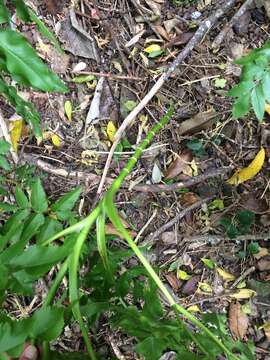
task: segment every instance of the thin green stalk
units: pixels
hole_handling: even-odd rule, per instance
[[[52,285],[42,306],[45,307],[50,305],[57,290],[61,282],[67,271],[68,267],[68,257],[61,266],[54,280]]]
[[[72,253],[69,258],[69,296],[71,304],[73,305],[72,310],[75,318],[78,322],[86,345],[87,350],[91,360],[96,360],[96,358],[88,333],[87,329],[84,324],[80,309],[79,301],[78,280],[78,274],[79,260],[83,245],[93,224],[98,216],[100,211],[100,207],[98,205],[91,213],[88,217],[84,227],[79,234],[75,245]]]

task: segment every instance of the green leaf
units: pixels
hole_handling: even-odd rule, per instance
[[[261,85],[257,85],[252,91],[251,94],[251,101],[253,109],[259,121],[262,121],[264,116],[265,108],[265,100],[263,90]]]
[[[155,58],[163,54],[164,52],[165,51],[161,49],[161,50],[154,51],[148,54],[148,57],[151,58]]]
[[[28,11],[28,7],[25,4],[23,0],[12,0],[12,2],[16,8],[16,15],[25,22],[30,22],[30,16]]]
[[[9,163],[5,157],[1,155],[0,156],[0,167],[7,171],[11,170],[11,167]]]
[[[39,213],[35,214],[32,214],[27,221],[25,225],[24,230],[21,237],[21,241],[26,243],[27,242],[36,234],[43,223],[44,223],[45,219],[43,214]]]
[[[37,178],[36,179],[32,185],[31,186],[31,196],[30,201],[31,199],[31,205],[34,211],[43,213],[44,212],[48,209],[48,206],[46,194],[41,183],[41,179]]]
[[[72,79],[72,82],[80,84],[82,83],[91,82],[96,80],[96,76],[92,75],[80,75]]]
[[[16,205],[3,202],[0,202],[0,212],[14,212],[19,209],[18,208]]]
[[[215,87],[220,88],[224,88],[226,86],[227,80],[222,78],[218,78],[216,79],[215,79],[214,83]]]
[[[162,353],[166,348],[167,347],[167,343],[158,338],[150,337],[149,337],[139,343],[136,347],[137,352],[142,355],[143,355],[145,359],[157,360],[161,358]]]
[[[8,11],[7,8],[3,2],[3,0],[0,0],[0,24],[7,23],[10,21],[10,16]]]
[[[250,242],[252,243],[248,244],[247,248],[250,254],[256,254],[260,251],[260,247],[258,243],[256,242]]]
[[[44,307],[35,312],[31,320],[31,330],[30,335],[33,339],[37,338],[41,341],[51,341],[57,338],[61,333],[63,329],[64,323],[64,313],[63,308],[51,307]]]
[[[29,206],[29,202],[27,197],[24,192],[21,188],[17,186],[15,190],[15,198],[17,203],[20,207],[22,209],[28,208]]]
[[[124,106],[128,111],[132,111],[137,105],[137,103],[135,101],[131,100],[127,100],[124,104]]]
[[[4,140],[0,140],[0,154],[2,155],[4,155],[10,150],[11,146],[9,142],[8,144],[8,142]]]
[[[101,257],[106,271],[110,280],[113,279],[109,261],[108,258],[107,246],[106,242],[105,229],[105,218],[106,218],[105,214],[104,205],[101,206],[103,206],[102,210],[100,214],[97,218],[96,223],[97,244],[97,245],[99,253]]]
[[[25,121],[30,124],[31,128],[32,128],[37,139],[41,141],[42,139],[42,134],[40,126],[40,119],[39,114],[32,104],[26,101],[19,96],[15,87],[8,85],[0,75],[0,93],[3,93],[12,106],[14,106],[17,114],[22,116]]]
[[[79,187],[69,192],[64,195],[53,204],[51,208],[53,209],[51,210],[55,212],[60,211],[67,211],[72,210],[79,197],[83,188]]]
[[[270,73],[268,72],[267,72],[264,77],[262,81],[262,85],[263,93],[265,98],[268,102],[269,104],[270,102]]]
[[[210,259],[205,258],[201,258],[201,260],[208,268],[213,269],[214,269],[216,265],[214,261]]]
[[[250,108],[250,97],[248,94],[247,96],[243,96],[238,98],[234,103],[232,113],[235,118],[238,118],[242,117],[248,113]]]
[[[36,53],[24,37],[18,33],[10,29],[0,29],[0,55],[5,59],[5,68],[17,82],[23,85],[31,86],[34,88],[47,92],[57,91],[66,93],[67,89],[63,82],[51,71],[46,66],[37,55]]]
[[[241,81],[240,83],[235,86],[230,90],[229,90],[227,94],[228,96],[237,97],[241,97],[245,94],[249,93],[251,90],[255,85],[256,84],[252,81]]]
[[[40,244],[41,244],[59,232],[63,229],[63,228],[62,224],[58,221],[54,219],[47,217],[45,220],[44,224],[41,227],[39,232],[36,236],[37,243]]]
[[[61,246],[51,245],[46,246],[38,245],[29,246],[21,255],[17,256],[9,261],[10,266],[17,269],[24,269],[44,266],[45,265],[55,265],[69,255],[74,245],[74,241],[68,241],[67,243]]]
[[[8,323],[4,323],[0,324],[0,352],[2,353],[7,351],[23,343],[27,337],[27,332],[25,331],[19,331],[11,327],[12,326]]]

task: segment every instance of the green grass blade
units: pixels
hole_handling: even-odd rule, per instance
[[[101,207],[102,209],[96,221],[96,226],[97,244],[98,250],[100,255],[103,262],[104,267],[107,273],[108,277],[110,281],[113,281],[113,278],[111,268],[109,262],[107,248],[106,242],[105,227],[106,214],[104,208],[104,204],[102,203]]]

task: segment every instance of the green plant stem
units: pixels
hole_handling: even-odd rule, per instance
[[[57,290],[61,282],[67,271],[68,267],[68,259],[66,259],[62,265],[56,276],[44,302],[42,306],[45,307],[50,305]]]
[[[84,324],[80,309],[79,301],[78,280],[78,272],[79,260],[83,245],[92,226],[100,212],[100,206],[97,206],[91,213],[88,217],[84,227],[79,234],[74,247],[73,252],[70,256],[69,261],[69,293],[70,301],[72,305],[72,310],[75,318],[78,322],[86,345],[87,350],[91,360],[96,360],[96,356],[93,349],[88,333],[87,329]]]

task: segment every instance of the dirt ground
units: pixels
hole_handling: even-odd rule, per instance
[[[269,146],[269,114],[260,125],[252,112],[243,119],[234,119],[232,115],[232,100],[226,93],[239,79],[241,69],[233,61],[260,46],[269,38],[270,27],[266,9],[262,6],[253,6],[244,13],[236,24],[229,26],[221,44],[213,48],[214,41],[240,7],[240,1],[226,13],[195,47],[188,58],[184,61],[126,131],[122,145],[114,157],[107,177],[108,182],[117,176],[136,145],[165,112],[171,102],[176,109],[172,119],[155,138],[150,147],[143,155],[117,196],[117,206],[139,244],[148,244],[152,262],[160,266],[163,280],[180,303],[187,308],[195,306],[204,311],[229,312],[232,301],[229,294],[239,288],[257,291],[256,297],[247,295],[236,299],[245,307],[249,325],[242,336],[244,340],[251,339],[255,342],[258,359],[270,358],[269,348],[270,336],[264,325],[270,323],[270,256],[268,252],[270,235]],[[63,95],[32,92],[26,94],[42,115],[43,132],[58,134],[60,146],[53,145],[50,137],[40,146],[28,137],[21,145],[20,159],[35,165],[45,172],[45,187],[50,196],[56,198],[79,183],[84,184],[84,199],[82,215],[92,208],[100,179],[111,144],[107,126],[111,120],[117,129],[127,114],[142,100],[165,69],[184,48],[200,24],[225,3],[214,0],[147,0],[143,1],[129,0],[82,0],[73,2],[48,0],[31,2],[39,14],[57,36],[65,52],[62,56],[37,33],[35,27],[26,25],[21,29],[45,61],[69,85],[70,93]],[[262,146],[266,149],[266,159],[263,168],[253,179],[237,186],[232,186],[225,182],[236,170],[247,166]],[[72,345],[78,337],[78,329],[68,329],[60,344],[61,349],[75,350]],[[119,334],[113,339],[126,357],[130,359],[128,341]],[[145,50],[152,44],[158,45],[159,54],[155,56]],[[165,225],[186,209],[182,217],[171,226]],[[65,109],[69,100],[73,106],[69,120]],[[89,75],[89,80],[79,83],[75,79],[82,75]],[[166,189],[154,192],[156,184],[168,185]],[[213,272],[208,260],[224,271]],[[169,186],[183,182],[175,192]],[[201,179],[190,186],[189,181],[197,176]],[[241,221],[241,214],[249,219]],[[108,226],[108,235],[113,230]],[[9,107],[4,109],[9,115]],[[183,131],[183,123],[188,125]],[[156,230],[162,229],[153,237]]]

